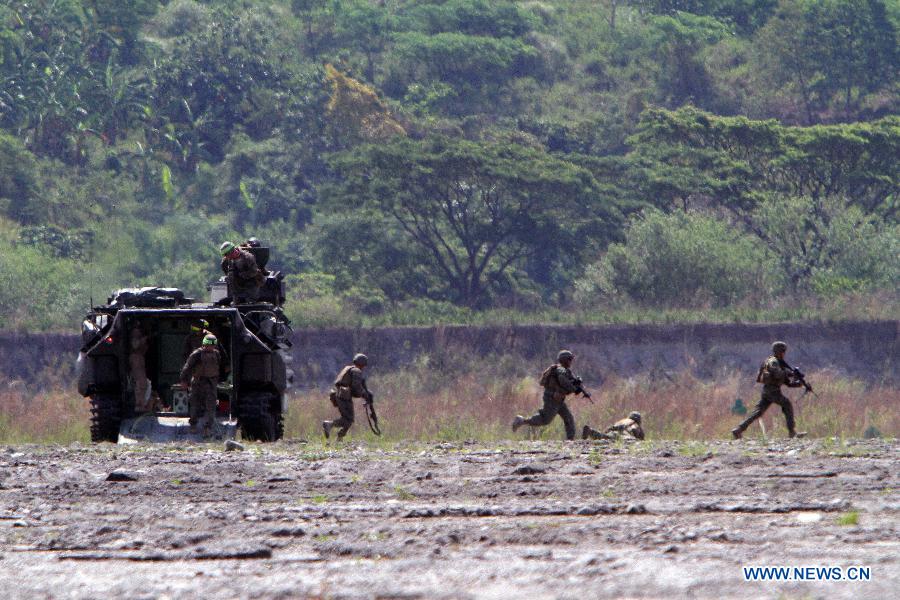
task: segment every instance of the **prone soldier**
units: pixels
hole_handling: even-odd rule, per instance
[[[641,441],[645,439],[645,435],[641,426],[641,415],[638,411],[633,411],[624,419],[618,421],[608,428],[603,432],[593,429],[589,426],[585,425],[582,432],[582,439],[598,439],[615,440],[622,436],[630,436]]]
[[[565,401],[567,395],[580,393],[588,399],[592,396],[583,389],[581,379],[575,376],[570,369],[575,355],[569,350],[563,350],[558,353],[557,361],[543,372],[539,384],[544,387],[543,398],[543,407],[536,413],[527,419],[521,415],[516,415],[512,423],[512,429],[515,433],[524,423],[531,426],[545,426],[551,423],[557,414],[563,419],[567,440],[574,440],[576,431],[575,419]]]
[[[345,366],[339,373],[334,382],[334,387],[330,396],[332,403],[339,411],[341,417],[332,421],[323,421],[322,426],[325,437],[328,439],[333,428],[338,427],[338,440],[342,439],[353,425],[355,417],[353,398],[363,398],[367,402],[372,403],[373,396],[367,387],[363,372],[367,365],[368,359],[364,354],[356,354],[353,359],[352,364]]]
[[[763,384],[760,400],[748,417],[731,431],[734,439],[740,439],[745,431],[756,419],[760,418],[773,403],[780,406],[785,416],[789,437],[804,437],[806,433],[796,431],[792,404],[789,399],[782,394],[781,389],[782,385],[793,388],[802,386],[811,391],[812,387],[802,379],[802,375],[796,376],[798,372],[787,364],[784,359],[787,349],[787,344],[777,340],[772,346],[772,355],[760,366],[756,381]]]

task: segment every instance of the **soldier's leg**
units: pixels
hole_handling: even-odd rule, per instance
[[[209,381],[204,387],[204,418],[203,425],[204,435],[213,431],[215,427],[215,420],[217,404],[217,392],[215,382]]]
[[[575,440],[576,428],[575,419],[569,407],[563,402],[562,402],[558,412],[563,421],[567,440]]]
[[[545,426],[550,423],[560,410],[562,403],[553,399],[551,395],[545,395],[543,399],[543,407],[536,413],[524,421],[524,424],[532,426]]]
[[[778,397],[772,400],[780,406],[785,417],[788,431],[790,437],[796,437],[796,430],[795,421],[792,404],[788,398],[779,393]]]
[[[754,421],[761,417],[772,403],[771,399],[767,396],[763,395],[746,419],[739,424],[736,430],[742,432],[746,430]]]
[[[343,400],[339,399],[337,402],[337,406],[340,413],[340,418],[332,422],[332,427],[339,429],[338,434],[339,439],[343,438],[349,430],[353,424],[355,419],[354,405],[352,399],[348,400]]]
[[[147,412],[152,407],[148,407],[146,401],[148,381],[146,375],[145,361],[143,355],[132,354],[129,358],[131,376],[133,381],[134,401],[135,412]]]
[[[196,427],[201,410],[201,399],[199,396],[199,382],[193,381],[191,384],[189,394],[189,422],[192,433],[196,430]]]
[[[585,425],[582,431],[582,439],[610,440],[615,437],[611,435],[594,429],[587,425]]]

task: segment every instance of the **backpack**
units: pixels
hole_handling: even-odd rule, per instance
[[[539,385],[542,387],[547,388],[550,382],[550,378],[555,377],[556,369],[560,366],[557,364],[553,364],[544,371],[541,376],[539,380]]]

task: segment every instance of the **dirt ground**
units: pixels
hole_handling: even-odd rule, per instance
[[[245,451],[225,452],[221,445],[18,447],[0,448],[0,587],[7,598],[313,597],[318,598],[892,598],[900,587],[900,442],[801,440],[766,443],[748,440],[739,442],[605,444],[586,442],[521,442],[492,445],[456,443],[375,447],[349,444],[335,450],[316,443],[248,444]],[[744,582],[741,566],[869,566],[871,581]]]

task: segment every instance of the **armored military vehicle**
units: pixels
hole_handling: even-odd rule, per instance
[[[91,400],[91,441],[175,440],[188,433],[188,390],[179,384],[179,375],[187,357],[194,348],[191,338],[192,326],[202,323],[204,328],[216,335],[224,358],[219,384],[216,420],[220,437],[239,428],[245,440],[275,441],[283,437],[283,416],[286,411],[285,394],[292,380],[290,367],[291,327],[282,310],[285,288],[282,273],[265,271],[267,275],[258,300],[251,304],[231,305],[224,278],[210,284],[210,302],[199,303],[173,288],[121,289],[109,297],[106,304],[94,307],[82,323],[82,347],[79,357],[79,392]],[[131,337],[138,327],[147,339],[143,362],[147,380],[136,386],[130,362]],[[264,269],[269,257],[268,247],[247,247],[256,256],[258,265]],[[146,390],[144,401],[136,402],[135,389]],[[135,407],[150,405],[150,410],[138,412]]]

